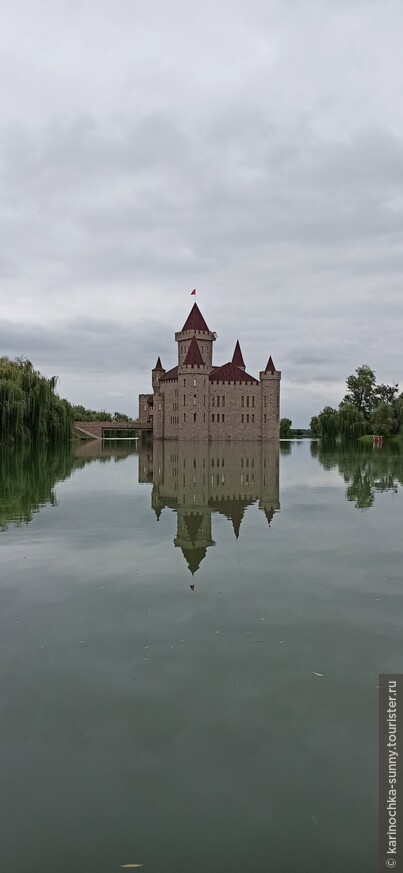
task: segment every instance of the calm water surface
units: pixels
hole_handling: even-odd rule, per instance
[[[142,864],[144,873],[323,873],[368,873],[377,869],[377,736],[378,672],[402,672],[403,457],[398,446],[383,450],[323,448],[316,444],[281,444],[280,452],[253,444],[180,445],[172,442],[135,451],[131,444],[87,445],[45,452],[2,450],[0,461],[0,605],[1,686],[0,869],[17,873],[112,873],[125,864]]]

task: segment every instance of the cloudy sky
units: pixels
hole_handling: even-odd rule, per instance
[[[327,403],[337,404],[344,392],[344,378],[363,362],[372,365],[380,381],[403,381],[402,342],[403,306],[402,266],[403,194],[403,5],[400,0],[219,0],[8,0],[3,4],[0,49],[0,354],[28,356],[45,375],[60,375],[59,393],[75,403],[137,415],[137,393],[150,390],[150,371],[159,353],[167,370],[176,363],[173,332],[180,329],[194,301],[189,292],[196,286],[198,303],[211,329],[217,331],[215,363],[227,362],[239,337],[248,372],[256,375],[271,354],[282,374],[282,413],[302,427]]]

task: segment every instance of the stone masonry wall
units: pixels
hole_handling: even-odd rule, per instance
[[[259,440],[261,436],[261,390],[259,384],[241,383],[231,383],[211,382],[210,387],[209,430],[209,437],[214,440]]]

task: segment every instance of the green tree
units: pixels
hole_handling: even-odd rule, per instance
[[[285,439],[290,439],[292,435],[291,432],[292,425],[292,421],[288,418],[282,418],[280,421],[280,438]]]
[[[362,435],[366,432],[366,421],[363,413],[356,406],[351,403],[346,402],[342,402],[339,407],[339,432],[342,437],[348,439],[355,439]]]
[[[399,388],[398,382],[391,386],[383,384],[376,386],[375,391],[375,402],[384,402],[392,405],[396,398]]]
[[[318,416],[321,437],[335,439],[339,432],[339,414],[337,410],[327,405]]]
[[[60,439],[69,439],[71,435],[72,412],[70,404],[56,395],[57,376],[47,378],[36,371],[29,360],[20,357],[13,361],[4,356],[0,360],[0,442],[14,442],[26,440],[45,442]]]
[[[349,403],[356,407],[364,416],[368,421],[375,403],[375,385],[376,379],[374,371],[367,365],[364,364],[356,369],[355,373],[346,378],[346,382],[349,392],[344,396],[343,403]]]
[[[311,435],[315,437],[317,437],[321,436],[320,424],[319,417],[314,415],[311,419],[310,423],[310,427]]]
[[[373,411],[371,417],[371,424],[374,433],[387,437],[396,432],[398,427],[398,423],[392,406],[385,402],[380,402]]]
[[[403,434],[403,393],[394,401],[393,405],[397,426],[397,431],[399,434]]]

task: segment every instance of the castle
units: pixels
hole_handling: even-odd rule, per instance
[[[181,331],[174,334],[178,347],[178,364],[168,371],[163,368],[159,356],[152,372],[152,382],[153,394],[140,394],[139,399],[139,418],[142,423],[152,423],[153,439],[209,440],[279,440],[280,381],[282,372],[277,371],[270,356],[266,367],[259,375],[259,380],[247,373],[239,343],[236,342],[232,360],[220,366],[213,365],[213,344],[217,335],[209,329],[198,307],[195,303]]]

